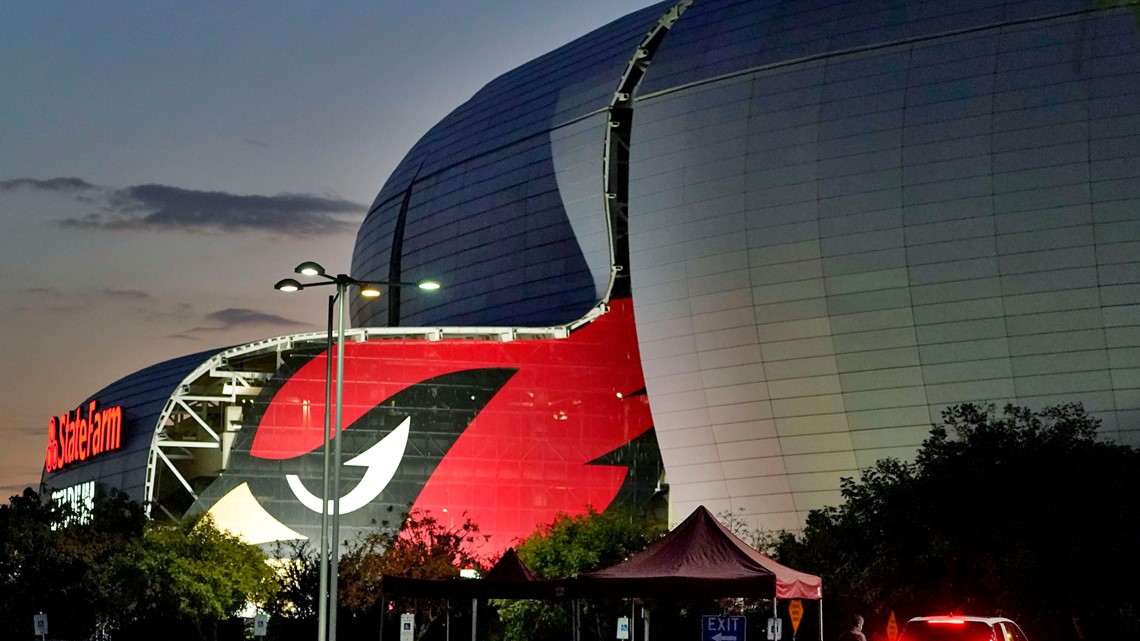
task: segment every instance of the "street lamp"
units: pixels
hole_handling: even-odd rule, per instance
[[[323,463],[320,556],[321,560],[318,641],[335,641],[339,545],[341,437],[343,417],[344,332],[347,289],[351,286],[358,287],[362,296],[370,298],[378,297],[381,293],[378,287],[394,288],[411,286],[430,291],[438,290],[441,286],[435,281],[407,282],[358,280],[346,274],[328,275],[320,264],[307,260],[296,267],[294,272],[309,277],[317,277],[325,279],[311,283],[303,283],[291,278],[283,279],[275,284],[275,289],[285,292],[294,292],[313,287],[335,285],[337,293],[329,296],[326,348],[331,351],[332,347],[334,306],[337,318],[336,327],[337,344],[336,351],[335,438],[332,485],[336,490],[330,502],[330,440],[329,409],[332,377],[332,363],[326,357],[326,378],[323,447]],[[329,517],[332,513],[331,533],[332,547],[330,555],[329,544]]]

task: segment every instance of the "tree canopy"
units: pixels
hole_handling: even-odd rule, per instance
[[[0,505],[0,629],[11,630],[28,627],[34,614],[42,611],[49,615],[50,629],[61,636],[109,628],[124,617],[128,604],[106,575],[112,560],[141,535],[146,519],[141,507],[118,491],[95,497],[91,513],[81,518],[70,507],[46,500],[28,487],[22,494],[10,497],[8,505]]]
[[[260,549],[216,529],[209,520],[188,520],[171,525],[147,521],[143,507],[119,491],[96,496],[90,514],[80,516],[29,489],[0,506],[0,630],[29,629],[34,613],[47,613],[51,635],[57,638],[85,638],[111,632],[116,639],[153,638],[160,631],[164,639],[213,639],[217,624],[251,602],[263,602],[276,589],[276,576]]]
[[[134,612],[140,621],[162,621],[168,624],[181,624],[194,631],[194,638],[205,639],[212,638],[217,621],[236,615],[249,603],[264,603],[277,589],[276,574],[259,547],[245,543],[235,535],[217,529],[208,516],[170,524],[148,523],[141,537],[125,552],[116,559],[115,570],[116,586],[134,597]]]
[[[1140,566],[1134,551],[1137,538],[1134,524],[1140,521],[1140,457],[1134,449],[1097,439],[1099,422],[1079,405],[1066,404],[1035,411],[1009,405],[1000,412],[993,407],[964,404],[945,410],[942,424],[934,427],[912,463],[886,458],[863,472],[859,480],[843,479],[843,505],[810,512],[802,536],[783,535],[778,551],[782,562],[822,575],[836,615],[855,610],[885,618],[892,610],[904,622],[908,617],[944,613],[1003,614],[1019,622],[1031,638],[1056,639],[1140,638],[1140,584],[1134,579]]]
[[[543,525],[517,547],[518,556],[537,578],[568,578],[615,564],[642,550],[665,531],[661,524],[653,523],[642,516],[615,510],[600,513],[591,507],[585,513],[576,515],[560,514],[551,523]],[[502,624],[504,639],[530,639],[534,641],[564,639],[571,624],[565,603],[517,600],[495,601]],[[602,629],[614,622],[619,614],[629,613],[619,605],[595,602],[584,605],[582,617],[585,638],[613,638]]]
[[[384,574],[414,578],[439,579],[458,578],[462,569],[485,570],[486,562],[477,551],[480,543],[486,540],[476,523],[466,514],[462,514],[457,524],[447,516],[436,517],[429,510],[413,509],[395,523],[385,523],[379,528],[364,535],[352,544],[340,560],[340,603],[358,614],[375,611],[383,587],[381,578]],[[416,637],[421,638],[430,630],[433,623],[444,614],[447,604],[441,600],[417,599],[413,609],[417,620]]]

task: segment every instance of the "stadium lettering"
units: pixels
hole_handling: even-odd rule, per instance
[[[118,406],[98,410],[96,401],[92,400],[86,409],[81,406],[75,410],[50,419],[48,427],[48,440],[45,459],[46,472],[53,472],[73,463],[81,461],[121,447],[122,415],[122,408]]]

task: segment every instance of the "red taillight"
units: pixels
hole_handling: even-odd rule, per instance
[[[966,623],[963,619],[952,617],[947,617],[943,618],[932,618],[927,620],[927,624],[947,624],[962,625]]]

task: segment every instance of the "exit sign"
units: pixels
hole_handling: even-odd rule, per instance
[[[746,641],[746,632],[747,622],[745,616],[729,616],[703,615],[702,620],[702,641]]]

